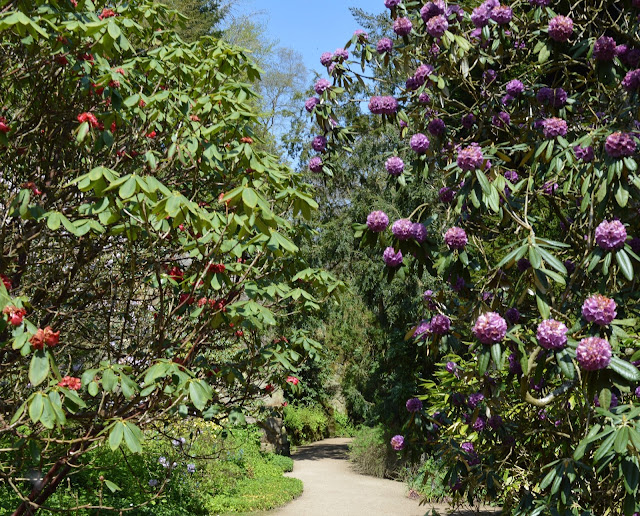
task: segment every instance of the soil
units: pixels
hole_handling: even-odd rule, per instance
[[[268,516],[419,516],[446,515],[450,514],[448,504],[435,504],[419,505],[419,501],[408,498],[406,485],[401,482],[361,475],[353,471],[347,455],[350,439],[334,438],[317,442],[307,446],[300,447],[292,457],[294,461],[294,471],[288,475],[302,480],[304,484],[304,491],[302,495],[284,507],[265,513]],[[472,510],[453,513],[457,516],[496,516],[500,514],[499,509],[484,508],[479,512]]]

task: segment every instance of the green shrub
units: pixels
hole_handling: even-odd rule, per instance
[[[335,437],[353,437],[356,433],[356,429],[349,417],[346,413],[336,411],[334,412],[335,430]]]
[[[316,441],[328,436],[329,420],[323,409],[317,406],[294,406],[290,405],[285,408],[284,415],[284,423],[291,440],[292,444],[297,445]]]
[[[428,457],[424,462],[410,465],[405,468],[406,481],[410,490],[414,491],[419,494],[421,498],[429,502],[438,502],[443,500],[447,493],[443,482],[446,470],[442,462],[432,457]]]
[[[271,454],[267,457],[269,457],[270,462],[280,468],[282,472],[289,472],[293,471],[294,464],[293,460],[289,457],[284,456],[275,454]]]
[[[349,458],[354,463],[354,467],[359,473],[382,478],[393,478],[395,479],[403,477],[402,472],[403,462],[399,457],[397,453],[392,451],[388,445],[388,440],[384,428],[380,425],[373,427],[360,427],[356,432],[353,440],[349,445]]]

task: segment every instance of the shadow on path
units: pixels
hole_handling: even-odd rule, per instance
[[[292,454],[292,459],[297,460],[308,460],[312,461],[329,459],[338,460],[348,460],[348,443],[322,442],[322,441],[313,445],[302,446],[298,448],[294,454]]]

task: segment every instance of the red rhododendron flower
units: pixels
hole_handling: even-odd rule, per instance
[[[181,293],[179,299],[179,303],[180,305],[185,304],[191,305],[195,303],[196,301],[195,297],[189,294],[183,293]]]
[[[235,333],[236,336],[238,337],[242,337],[244,334],[242,330],[237,330]]]
[[[139,107],[144,107],[146,106],[146,102],[144,100],[140,99],[139,103]]]
[[[120,67],[113,70],[116,73],[118,73],[124,76],[126,73],[124,69]]]
[[[2,117],[0,117],[0,132],[5,133],[5,134],[9,132],[10,132],[11,129],[7,122],[6,118]]]
[[[81,380],[78,378],[67,376],[65,376],[57,385],[61,387],[66,387],[70,389],[75,391],[80,390],[81,386]]]
[[[34,182],[28,182],[21,185],[22,188],[29,188],[35,196],[36,195],[41,195],[42,191],[39,190]]]
[[[175,266],[169,270],[169,277],[177,282],[179,282],[183,281],[184,275],[184,273],[179,267]]]
[[[10,279],[6,275],[2,274],[0,274],[0,279],[3,283],[7,291],[10,291],[12,288],[12,283]]]
[[[243,137],[242,139],[241,137],[241,142],[244,143],[252,144],[253,143],[253,139],[250,137]]]
[[[116,122],[114,120],[111,124],[110,129],[112,133],[115,133],[117,128]]]
[[[200,121],[199,117],[196,115],[190,115],[190,120],[195,121]]]
[[[299,379],[296,377],[292,376],[288,376],[286,380],[287,383],[292,383],[290,384],[296,385],[299,383]]]
[[[66,56],[61,54],[57,55],[56,55],[54,59],[56,63],[62,66],[65,66],[70,63],[69,62]]]
[[[24,308],[20,308],[13,306],[7,306],[3,308],[3,313],[8,316],[8,321],[11,325],[15,326],[19,326],[23,321],[24,316],[26,315],[26,311]]]
[[[29,341],[35,349],[39,350],[43,349],[45,344],[49,347],[53,347],[59,343],[59,339],[60,331],[54,333],[50,326],[48,326],[44,329],[38,329],[35,335],[33,335]]]
[[[224,264],[210,264],[208,267],[207,272],[210,273],[220,273],[225,272],[226,268]]]
[[[78,60],[82,61],[86,61],[92,64],[94,63],[94,58],[92,54],[88,53],[85,53],[78,55]]]
[[[100,124],[94,114],[90,112],[85,112],[78,115],[77,118],[80,123],[88,122],[93,128],[99,127]]]
[[[266,393],[270,393],[274,391],[275,389],[275,387],[271,384],[267,384],[263,389]]]
[[[147,138],[152,139],[156,137],[157,135],[156,131],[154,130],[150,132],[146,135]]]
[[[112,17],[114,17],[117,15],[113,10],[108,8],[104,8],[100,15],[97,17],[101,20]]]
[[[119,81],[115,80],[113,80],[109,82],[109,87],[116,89],[120,88],[121,85]]]

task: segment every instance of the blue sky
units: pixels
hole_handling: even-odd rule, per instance
[[[349,11],[349,7],[358,7],[370,12],[378,13],[385,10],[384,0],[243,0],[240,5],[241,13],[264,13],[264,19],[268,26],[268,32],[271,38],[279,40],[281,46],[293,48],[300,52],[309,71],[323,71],[319,61],[320,53],[327,51],[332,52],[346,43],[358,26]]]

